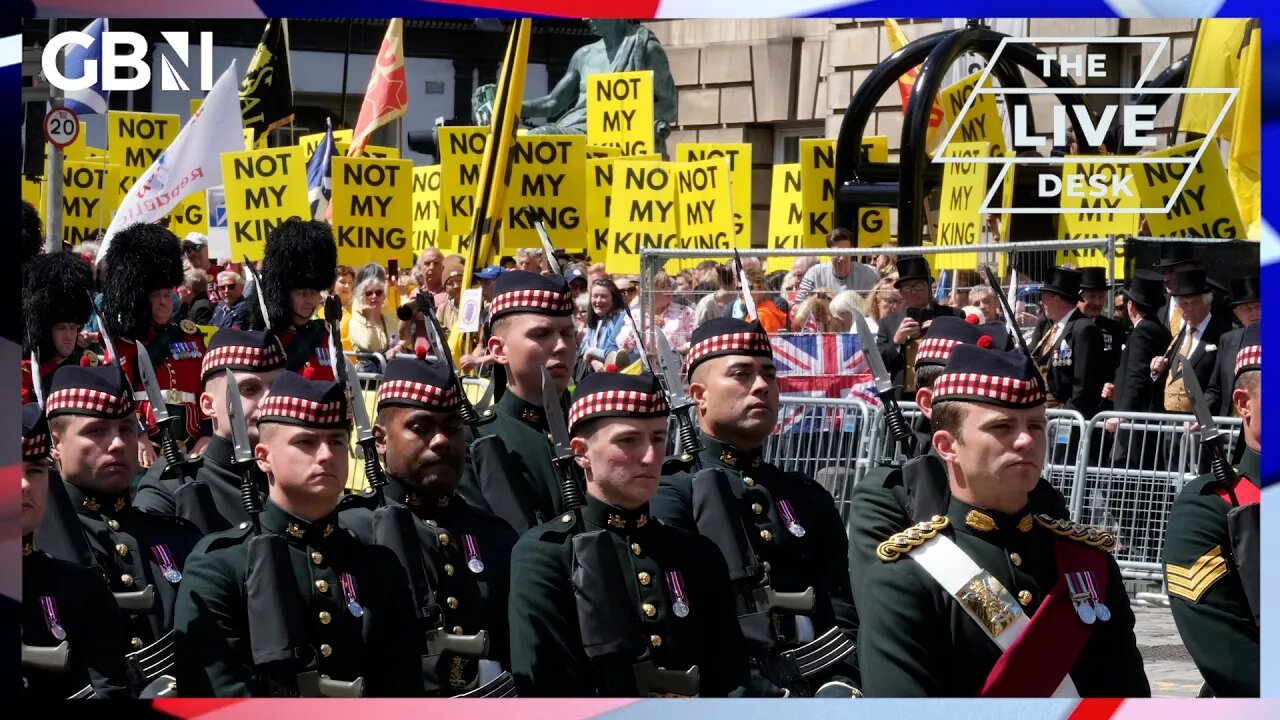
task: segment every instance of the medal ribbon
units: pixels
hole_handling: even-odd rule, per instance
[[[57,609],[56,602],[52,596],[40,596],[40,602],[42,607],[46,625],[51,635],[56,638],[57,634],[54,630],[55,627],[61,627]]]
[[[686,602],[682,574],[678,571],[665,572],[665,576],[668,586],[668,588],[674,599],[673,601]]]
[[[345,599],[349,607],[352,603],[359,605],[358,600],[356,586],[356,582],[351,574],[345,572],[340,574]]]
[[[166,545],[162,544],[151,547],[152,553],[157,562],[161,567],[163,571],[176,570],[176,565]]]
[[[1080,597],[1088,594],[1083,592],[1078,573],[1066,573],[1064,576],[1067,584],[1070,597],[1073,603],[1080,604]]]
[[[785,523],[788,528],[799,525],[792,507],[789,501],[783,500],[778,500],[777,505],[783,517]]]
[[[1090,598],[1091,603],[1097,603],[1099,600],[1095,585],[1091,573],[1086,572],[1082,573],[1085,587],[1087,588]]]
[[[480,558],[478,546],[474,535],[464,533],[463,538],[466,560],[469,564],[472,559]]]

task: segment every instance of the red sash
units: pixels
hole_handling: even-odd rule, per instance
[[[1105,552],[1066,538],[1055,538],[1055,557],[1059,579],[1021,634],[997,661],[989,674],[979,695],[983,697],[1050,697],[1069,673],[1090,637],[1094,626],[1083,623],[1077,615],[1067,589],[1065,573],[1091,571],[1099,598],[1106,598],[1108,574],[1107,556]]]
[[[1246,505],[1260,502],[1260,489],[1256,486],[1246,477],[1240,475],[1233,490],[1239,505]],[[1229,504],[1231,504],[1231,496],[1226,489],[1219,485],[1214,487],[1214,493],[1220,497]]]

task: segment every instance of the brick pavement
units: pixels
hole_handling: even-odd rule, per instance
[[[1153,697],[1196,697],[1202,680],[1178,634],[1169,608],[1134,606],[1136,619],[1135,634],[1144,662]]]

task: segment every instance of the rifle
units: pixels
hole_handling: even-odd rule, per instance
[[[915,452],[915,438],[896,400],[900,387],[894,385],[876,345],[874,337],[864,316],[854,308],[854,319],[860,346],[864,356],[875,380],[878,394],[884,406],[886,423],[894,439],[905,451],[908,457],[913,456]]]
[[[362,395],[357,372],[352,362],[344,354],[345,377],[347,386],[350,390],[350,395],[357,435],[357,443],[361,448],[364,459],[364,466],[367,485],[374,491],[379,506],[383,506],[385,502],[383,487],[388,483],[378,460],[369,414]]]
[[[541,368],[542,380],[543,408],[547,418],[554,464],[561,477],[561,496],[566,511],[572,512],[585,505],[584,489],[585,481],[580,470],[574,461],[574,455],[570,447],[570,438],[560,402],[560,394],[547,369]]]

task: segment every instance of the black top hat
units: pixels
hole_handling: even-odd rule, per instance
[[[608,417],[648,418],[667,416],[669,408],[657,378],[648,372],[635,375],[612,372],[597,372],[589,375],[576,387],[568,418],[570,433],[580,428],[588,421]]]
[[[897,261],[898,278],[894,284],[895,288],[900,289],[902,284],[911,280],[924,279],[930,283],[935,282],[928,263],[924,256],[910,255],[901,257]]]
[[[1081,274],[1080,290],[1106,290],[1110,289],[1110,284],[1107,279],[1105,268],[1099,267],[1085,267],[1078,269]]]
[[[946,366],[953,351],[960,344],[976,344],[983,335],[977,324],[955,316],[940,316],[933,320],[918,347],[915,359],[916,368],[928,366]]]
[[[1073,302],[1078,301],[1080,294],[1082,275],[1081,271],[1060,267],[1054,267],[1051,279],[1040,288],[1042,292],[1051,292],[1064,297]]]
[[[456,383],[447,365],[440,361],[401,356],[389,361],[377,392],[377,407],[380,412],[385,407],[407,407],[439,412],[447,412],[455,409],[462,403]]]
[[[1235,360],[1235,377],[1238,378],[1244,371],[1261,371],[1261,340],[1260,335],[1261,323],[1256,322],[1244,328],[1241,338],[1241,345]]]
[[[258,410],[258,424],[279,423],[322,429],[343,429],[348,427],[349,410],[347,396],[340,384],[333,382],[308,379],[294,372],[284,372],[274,382],[267,397],[260,404]]]
[[[1260,279],[1259,275],[1250,275],[1232,279],[1230,291],[1231,307],[1253,302],[1260,302],[1261,296]]]
[[[564,278],[560,276],[547,276],[527,271],[513,270],[502,274],[497,278],[494,297],[490,302],[490,323],[506,315],[520,313],[531,313],[558,316],[572,315],[573,301]]]
[[[228,328],[220,330],[213,335],[206,351],[202,358],[201,369],[202,382],[207,381],[212,374],[226,369],[249,372],[267,372],[285,367],[285,353],[278,339],[273,333]]]
[[[41,460],[47,457],[49,452],[49,437],[48,428],[42,408],[37,403],[30,403],[22,406],[22,461],[28,461]]]
[[[724,355],[740,355],[772,357],[772,350],[767,334],[761,324],[756,321],[748,323],[743,320],[729,317],[720,317],[710,319],[694,330],[691,336],[688,357],[688,371],[691,376],[696,366],[705,360]]]
[[[1191,243],[1171,241],[1160,243],[1160,261],[1154,266],[1160,269],[1166,269],[1185,264],[1192,264],[1199,265],[1199,261],[1194,258],[1194,247]]]
[[[62,365],[54,374],[44,410],[49,419],[63,415],[82,415],[110,419],[122,418],[134,413],[133,390],[127,379],[115,364],[84,367],[77,365]]]
[[[967,401],[1016,408],[1028,408],[1041,405],[1046,401],[1038,372],[1029,357],[1020,351],[1009,351],[983,348],[976,345],[963,344],[955,348],[945,371],[935,381],[932,397],[934,404],[946,401]]]
[[[1202,268],[1183,268],[1175,272],[1169,294],[1175,297],[1204,294],[1213,291]]]
[[[1141,305],[1153,307],[1159,307],[1164,305],[1166,301],[1164,282],[1160,274],[1150,270],[1137,269],[1128,280],[1126,292],[1130,300]]]

